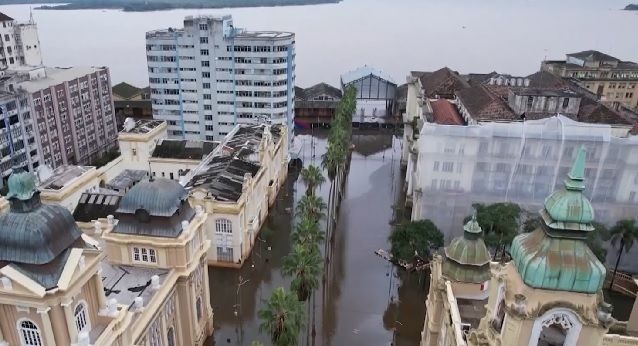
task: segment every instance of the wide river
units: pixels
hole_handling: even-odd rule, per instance
[[[183,16],[203,14],[233,14],[235,25],[250,30],[278,30],[295,32],[297,45],[297,84],[304,87],[323,81],[337,85],[341,74],[364,64],[371,65],[388,73],[400,84],[411,70],[434,70],[446,65],[463,73],[497,71],[502,73],[529,74],[537,71],[543,58],[558,59],[566,53],[589,49],[597,49],[626,60],[638,60],[638,12],[621,11],[629,0],[399,0],[346,0],[338,4],[283,7],[203,10],[179,10],[152,12],[124,12],[116,10],[33,11],[38,26],[45,64],[55,66],[85,65],[108,66],[111,70],[113,82],[125,81],[141,86],[148,85],[145,51],[145,32],[157,28],[182,27]],[[0,11],[19,20],[28,20],[30,5],[0,6]]]

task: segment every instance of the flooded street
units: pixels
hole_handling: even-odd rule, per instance
[[[418,345],[425,313],[426,275],[400,273],[387,262],[374,254],[377,249],[389,249],[388,237],[393,216],[393,206],[401,190],[400,155],[400,139],[389,134],[377,132],[366,133],[354,132],[353,142],[356,146],[332,243],[332,256],[326,267],[326,278],[316,292],[314,308],[315,338],[311,332],[313,316],[311,312],[299,345]],[[297,172],[291,170],[287,181],[270,213],[269,218],[260,235],[260,241],[241,270],[210,268],[211,296],[215,319],[214,340],[209,340],[209,345],[248,345],[257,340],[269,345],[268,335],[259,333],[259,322],[257,312],[275,288],[282,286],[287,290],[291,279],[282,277],[280,270],[283,259],[289,252],[295,201],[305,193],[305,187]],[[320,166],[320,157],[326,148],[322,134],[313,136],[308,135],[300,136],[305,142],[302,158],[305,166],[311,163]],[[330,185],[328,180],[321,188],[321,194],[327,202]],[[311,145],[314,141],[315,147],[314,160]],[[306,307],[312,311],[312,302]]]

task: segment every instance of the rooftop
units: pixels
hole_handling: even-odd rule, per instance
[[[596,50],[587,50],[579,52],[567,54],[568,57],[573,57],[584,60],[605,61],[621,61],[614,57]]]
[[[136,87],[125,82],[122,82],[112,87],[112,91],[115,97],[115,95],[116,95],[124,99],[129,99],[141,93],[143,89],[141,88]]]
[[[295,92],[295,96],[299,99],[308,101],[312,101],[315,97],[323,95],[329,96],[337,100],[341,99],[342,95],[342,91],[341,90],[326,83],[319,83],[313,86],[303,89],[305,88],[296,87]]]
[[[430,103],[433,111],[433,121],[438,124],[445,125],[464,125],[464,120],[458,112],[456,106],[452,104],[449,100],[443,99],[438,99]]]
[[[469,112],[472,118],[478,121],[483,120],[512,120],[517,119],[514,113],[499,95],[486,86],[481,85],[460,90],[455,93],[458,99]]]
[[[516,95],[523,96],[532,96],[555,97],[580,97],[578,94],[568,89],[552,89],[530,88],[511,88],[512,92]]]
[[[164,123],[165,122],[160,120],[144,119],[140,119],[126,118],[124,125],[124,129],[120,133],[124,134],[128,133],[137,134],[145,134],[150,132]]]
[[[60,84],[66,81],[71,81],[78,78],[104,70],[106,67],[95,67],[81,66],[75,67],[68,67],[64,68],[58,67],[48,67],[45,69],[46,73],[46,77],[44,78],[22,82],[18,85],[29,92],[34,92],[53,86]]]
[[[114,178],[106,184],[107,188],[118,191],[123,192],[131,187],[148,176],[148,171],[144,170],[131,170],[127,169],[124,170]]]
[[[207,141],[175,140],[169,139],[163,139],[158,142],[151,156],[155,158],[181,159],[186,160],[201,160],[213,151],[219,144],[219,142]]]
[[[211,195],[215,200],[229,202],[236,202],[241,197],[244,180],[244,177],[247,173],[254,177],[261,167],[259,165],[231,156],[219,156],[214,158],[210,164],[191,179],[186,186],[187,189],[205,186]]]
[[[356,69],[345,73],[341,75],[341,81],[343,85],[348,84],[371,75],[373,75],[391,83],[396,84],[396,83],[390,75],[382,71],[372,67],[365,65]]]
[[[15,20],[4,13],[0,12],[0,21],[10,21]]]
[[[446,98],[453,98],[456,91],[470,87],[469,83],[458,74],[459,73],[446,67],[445,67],[433,72],[423,72],[415,71],[411,72],[412,77],[420,78],[422,89],[426,97],[431,98],[441,97]]]
[[[113,265],[108,262],[108,259],[104,259],[100,265],[102,270],[101,274],[106,297],[108,299],[116,299],[119,304],[128,305],[130,311],[136,297],[141,297],[146,305],[151,299],[156,291],[150,287],[152,276],[157,275],[160,280],[160,287],[163,283],[165,277],[169,271],[164,269],[135,267],[129,266]]]
[[[102,191],[98,192],[86,192],[82,194],[78,203],[73,213],[73,216],[76,222],[89,222],[97,220],[101,218],[105,218],[109,215],[114,215],[118,207],[121,196],[118,192],[114,191],[111,192]]]
[[[275,31],[240,31],[236,33],[235,38],[244,39],[248,39],[255,38],[253,39],[266,38],[273,38],[271,39],[280,38],[286,38],[293,37],[295,34],[291,32]]]
[[[44,181],[40,183],[39,187],[42,191],[43,189],[50,190],[60,190],[69,185],[75,180],[94,168],[89,166],[73,166],[65,165],[57,168],[53,171],[51,176]]]

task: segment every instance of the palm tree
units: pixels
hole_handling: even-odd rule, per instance
[[[610,230],[611,240],[612,245],[616,246],[619,242],[620,244],[619,251],[613,274],[609,288],[612,290],[617,271],[621,258],[623,250],[626,252],[629,252],[638,236],[638,227],[636,227],[635,220],[631,219],[627,219],[618,221]]]
[[[322,269],[322,260],[318,252],[300,244],[296,244],[289,255],[285,257],[282,269],[284,275],[296,277],[291,281],[291,289],[297,293],[297,297],[299,301],[307,301],[314,289],[318,287],[319,283],[319,279]]]
[[[304,322],[304,318],[303,305],[298,300],[293,293],[286,293],[282,287],[275,289],[269,299],[265,301],[265,306],[259,310],[258,315],[261,321],[259,328],[260,332],[267,331],[270,335],[273,345],[278,346],[293,346],[298,344],[297,341],[299,334]]]
[[[298,214],[302,216],[306,216],[314,220],[315,222],[320,220],[325,215],[323,211],[327,208],[326,204],[321,197],[316,196],[312,195],[304,195],[299,201],[297,205]]]
[[[319,252],[319,245],[325,238],[325,232],[319,228],[318,224],[315,220],[305,217],[300,220],[296,225],[295,229],[291,235],[291,240],[296,244],[302,245],[314,251]]]
[[[300,174],[303,180],[307,187],[307,194],[314,194],[315,188],[322,185],[325,181],[324,177],[321,170],[316,166],[312,164],[302,170]]]

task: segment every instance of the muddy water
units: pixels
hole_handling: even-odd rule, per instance
[[[309,310],[307,326],[299,340],[299,345],[418,345],[425,312],[426,277],[414,274],[410,275],[398,271],[373,253],[379,248],[388,249],[389,224],[393,216],[393,205],[399,194],[401,181],[399,168],[400,142],[397,137],[376,133],[357,133],[353,140],[356,146],[333,240],[330,244],[332,256],[327,265],[326,278],[316,293],[314,308],[312,302],[306,306]],[[215,333],[208,345],[249,345],[254,339],[269,345],[268,335],[259,332],[259,321],[257,313],[274,288],[282,286],[288,289],[290,278],[281,277],[280,268],[284,257],[290,249],[289,237],[294,216],[294,204],[306,189],[297,172],[291,171],[285,187],[280,193],[253,253],[241,270],[210,268],[212,305],[215,313]],[[306,144],[303,151],[304,165],[313,162],[318,165],[325,148],[325,134],[302,135]],[[327,200],[330,184],[326,182],[319,192]],[[311,332],[314,320],[315,333]]]

